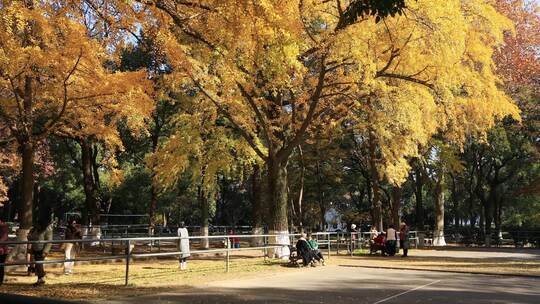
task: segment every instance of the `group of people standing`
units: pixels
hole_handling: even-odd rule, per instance
[[[38,278],[34,286],[39,286],[45,284],[45,277],[46,273],[44,269],[44,264],[42,263],[51,250],[52,243],[28,243],[26,253],[26,261],[28,264],[27,273],[29,276],[35,273]],[[73,260],[78,247],[76,240],[82,239],[82,234],[79,225],[76,224],[76,221],[72,221],[66,228],[65,233],[65,239],[75,241],[63,243],[61,247],[64,249],[65,258],[64,269],[64,274],[72,274],[74,264]],[[37,224],[31,228],[28,234],[28,241],[53,241],[53,232],[54,222],[46,224]],[[0,247],[0,273],[0,286],[4,280],[4,263],[6,262],[8,254],[8,248],[7,244],[1,244]],[[9,229],[8,225],[0,220],[0,242],[8,241],[8,237]]]
[[[74,241],[62,243],[60,247],[64,252],[64,275],[70,275],[73,273],[75,253],[79,251],[80,247],[78,240],[81,240],[83,236],[80,225],[74,220],[65,227],[64,240]],[[43,262],[49,253],[53,243],[33,243],[28,245],[27,262],[30,264],[27,271],[30,276],[34,271],[39,280],[33,285],[37,286],[45,284],[44,280],[46,273],[44,270],[44,264],[32,262]],[[52,222],[47,225],[37,225],[30,230],[28,237],[28,241],[49,241],[53,240],[53,228],[55,223]]]
[[[385,247],[382,254],[387,254],[390,256],[394,256],[398,250],[397,242],[399,239],[399,246],[403,251],[402,257],[408,257],[408,250],[410,246],[408,235],[409,233],[409,228],[404,221],[400,225],[399,234],[396,230],[394,225],[392,224],[389,225],[386,231],[380,232],[378,231],[376,226],[372,226],[370,231],[371,239],[370,241],[372,246],[377,242],[378,238],[384,238]]]

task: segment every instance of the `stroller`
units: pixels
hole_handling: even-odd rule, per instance
[[[386,253],[386,239],[385,235],[381,233],[372,240],[371,239],[370,246],[370,254],[376,253],[376,252],[380,250],[382,255],[385,255]]]

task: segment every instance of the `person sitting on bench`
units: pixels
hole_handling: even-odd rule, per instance
[[[376,226],[372,226],[370,232],[370,244],[371,244],[375,243],[375,239],[379,234],[379,233]]]
[[[306,239],[306,234],[302,233],[296,244],[296,247],[298,256],[302,257],[304,267],[305,266],[311,265],[313,267],[315,267],[314,261],[314,257],[310,246]]]
[[[325,261],[321,251],[319,250],[317,240],[313,238],[312,234],[308,232],[307,237],[307,241],[311,249],[313,256],[317,261],[321,262],[324,267],[325,265]]]

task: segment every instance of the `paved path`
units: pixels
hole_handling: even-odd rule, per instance
[[[111,304],[138,303],[144,304],[165,303],[188,303],[192,304],[229,303],[308,303],[357,304],[368,303],[372,304],[411,303],[476,303],[540,303],[540,279],[517,277],[460,274],[456,274],[403,270],[379,269],[369,269],[351,265],[336,265],[311,269],[300,269],[289,272],[272,274],[248,279],[236,279],[210,283],[197,289],[179,290],[154,295],[106,302]]]
[[[444,258],[453,258],[457,259],[461,258],[480,259],[496,259],[519,260],[540,260],[540,250],[536,249],[526,249],[504,248],[454,248],[448,247],[443,249],[411,250],[411,255],[417,257]]]

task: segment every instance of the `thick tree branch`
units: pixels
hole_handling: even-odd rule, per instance
[[[272,155],[274,150],[274,146],[272,140],[271,142],[271,137],[272,135],[269,130],[267,122],[252,97],[238,81],[236,83],[245,99],[249,102],[248,103],[255,113],[257,118],[262,126],[263,130],[263,134],[265,135],[265,139],[267,140],[269,150],[269,154]]]
[[[376,74],[376,78],[382,77],[399,79],[415,83],[420,84],[429,88],[433,90],[434,89],[434,85],[424,80],[418,79],[415,78],[411,76],[389,73],[382,72],[382,73],[377,72]]]
[[[63,82],[63,102],[62,107],[58,114],[45,126],[44,133],[49,133],[50,131],[58,122],[63,116],[64,115],[67,108],[69,98],[68,97],[68,90],[67,88],[69,84],[68,82],[69,80],[75,72],[79,64],[82,57],[82,48],[74,65],[70,71],[68,73],[65,78]]]
[[[399,54],[400,49],[396,49],[392,48],[391,52],[390,57],[387,63],[382,69],[377,72],[377,74],[381,74],[386,72],[393,62],[395,58],[396,58],[400,55]]]
[[[321,58],[321,64],[320,71],[318,77],[318,81],[315,90],[310,98],[311,102],[309,106],[308,112],[300,128],[294,137],[289,144],[285,146],[277,153],[277,157],[280,161],[286,158],[293,150],[297,145],[301,143],[309,126],[316,117],[315,116],[317,106],[323,91],[325,77],[327,70],[324,63],[325,57]]]
[[[264,154],[256,144],[252,136],[250,136],[248,132],[238,124],[229,112],[208,92],[204,88],[199,81],[192,77],[191,76],[192,81],[203,94],[205,96],[215,105],[219,112],[227,118],[240,133],[242,137],[244,137],[248,143],[260,158],[264,160],[265,162],[268,161],[268,157]]]
[[[22,102],[19,96],[22,96],[22,91],[14,85],[13,81],[10,77],[9,79],[10,85],[11,87],[16,100],[17,107],[19,115],[19,116],[23,122],[26,122],[25,115],[23,115],[23,107]]]

